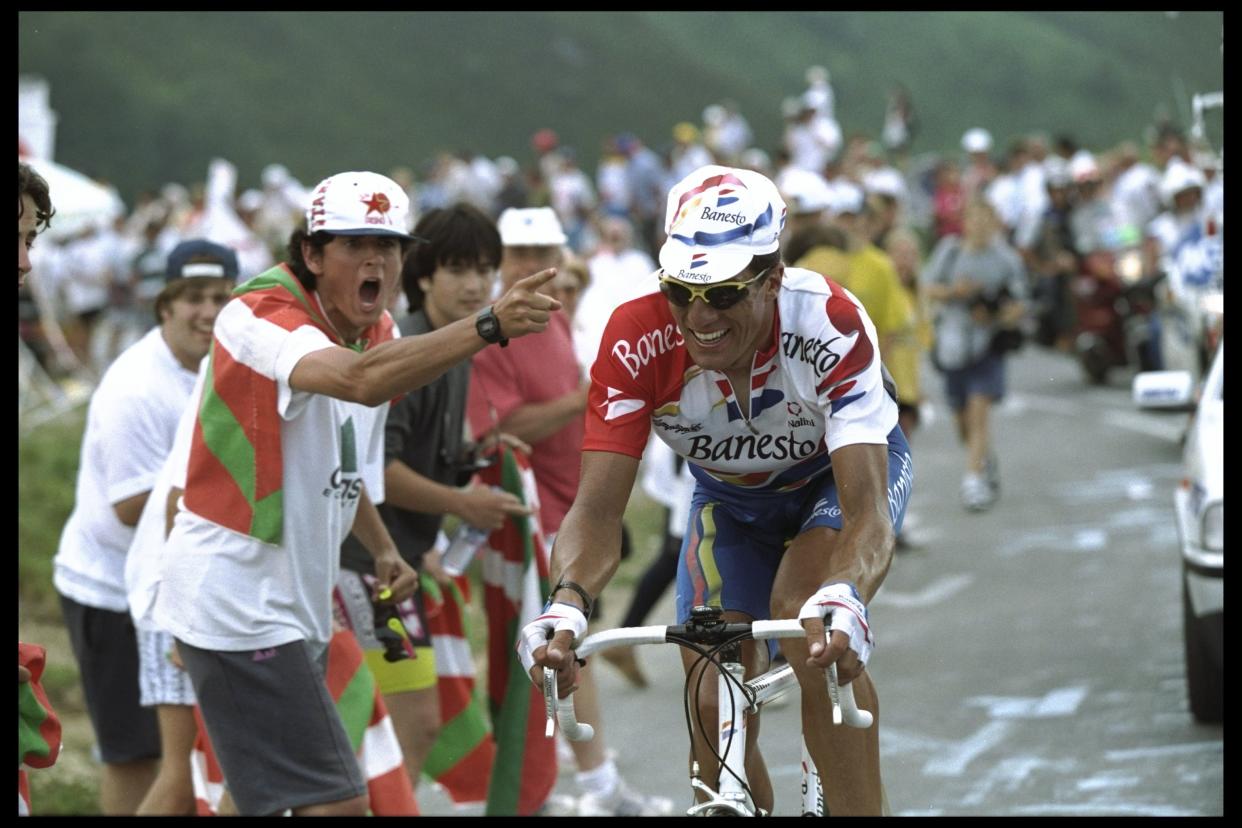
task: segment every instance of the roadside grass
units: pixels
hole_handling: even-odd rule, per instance
[[[84,408],[44,426],[24,438],[19,445],[19,639],[45,646],[48,656],[42,683],[62,724],[62,748],[57,763],[49,769],[28,770],[34,815],[99,815],[98,788],[99,766],[92,755],[94,738],[78,678],[78,671],[62,621],[59,600],[52,584],[52,562],[63,526],[72,510],[85,412]],[[605,609],[610,623],[617,621],[626,610],[632,589],[661,546],[666,512],[636,486],[626,516],[634,552],[622,563],[606,591]],[[477,672],[476,692],[486,698],[486,619],[481,606],[482,585],[475,566],[471,571],[473,601],[466,611]]]

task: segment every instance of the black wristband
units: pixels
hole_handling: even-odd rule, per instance
[[[554,597],[556,593],[563,588],[568,589],[576,593],[584,601],[583,614],[589,621],[593,607],[594,601],[582,586],[574,582],[565,580],[562,578],[550,592],[550,597]]]

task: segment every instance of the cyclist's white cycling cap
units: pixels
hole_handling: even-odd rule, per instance
[[[961,144],[964,151],[971,153],[987,152],[991,150],[993,143],[992,135],[986,129],[980,128],[972,128],[966,132],[963,136]]]
[[[371,172],[352,171],[336,174],[322,181],[314,188],[306,214],[308,233],[325,232],[336,235],[385,235],[411,239],[409,198],[402,188],[390,178]]]
[[[666,276],[680,281],[709,284],[733,279],[749,265],[753,256],[777,252],[786,217],[786,205],[775,185],[766,177],[750,170],[708,165],[693,172],[672,188],[668,196],[665,225],[667,238],[659,253],[659,263]]]
[[[503,246],[511,247],[535,246],[539,247],[550,246],[560,247],[568,241],[556,214],[550,206],[539,208],[509,208],[502,212],[498,220],[498,229]]]

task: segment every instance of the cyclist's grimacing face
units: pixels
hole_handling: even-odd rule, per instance
[[[783,273],[783,266],[777,266],[771,270],[761,284],[749,288],[746,296],[736,304],[724,310],[714,308],[700,298],[694,298],[686,308],[667,300],[670,311],[681,331],[691,357],[696,364],[705,369],[723,372],[749,370],[755,353],[766,343],[771,332],[776,296]],[[734,278],[738,281],[747,281],[753,274],[744,272]]]

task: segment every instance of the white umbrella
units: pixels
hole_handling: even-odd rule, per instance
[[[23,158],[19,156],[19,160],[25,162],[43,177],[48,183],[55,214],[47,233],[51,240],[58,241],[68,238],[95,224],[111,221],[124,213],[124,205],[115,191],[98,184],[86,176],[68,167],[49,160],[31,157]]]

